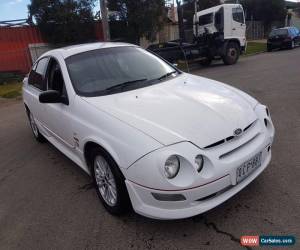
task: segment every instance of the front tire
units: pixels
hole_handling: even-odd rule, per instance
[[[97,194],[101,202],[108,212],[114,215],[120,215],[125,213],[129,210],[130,206],[130,201],[129,197],[125,183],[125,179],[122,174],[117,165],[110,155],[103,150],[98,148],[93,150],[91,154],[92,162],[92,175],[96,189]]]
[[[291,42],[291,44],[289,48],[290,49],[294,49],[295,47],[295,43],[293,39]]]
[[[237,43],[235,42],[229,42],[226,48],[226,51],[224,56],[222,57],[224,64],[228,65],[232,65],[236,63],[238,61],[240,54],[240,49]]]

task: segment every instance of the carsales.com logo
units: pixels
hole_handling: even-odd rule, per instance
[[[267,246],[265,245],[274,246],[290,246],[295,244],[296,240],[294,236],[242,236],[240,239],[240,244],[243,246]]]

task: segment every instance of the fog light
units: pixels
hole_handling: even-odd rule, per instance
[[[157,200],[162,201],[182,201],[187,199],[181,194],[167,194],[155,193],[151,193],[153,197]]]
[[[197,166],[197,172],[199,172],[203,169],[204,161],[203,156],[201,155],[197,155],[195,159],[195,162]]]

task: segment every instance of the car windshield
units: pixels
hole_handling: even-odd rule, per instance
[[[147,86],[161,82],[164,79],[177,76],[180,72],[156,56],[138,47],[123,46],[125,47],[119,47],[100,49],[77,54],[66,59],[67,68],[73,85],[75,90],[78,95],[89,97],[105,95],[130,90]]]
[[[288,30],[286,29],[275,29],[277,30],[273,30],[270,34],[270,38],[272,36],[280,36],[287,35],[288,34]]]

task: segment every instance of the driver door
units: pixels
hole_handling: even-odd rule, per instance
[[[68,94],[66,88],[65,83],[59,62],[54,58],[50,58],[49,64],[46,76],[47,86],[47,90],[55,90],[60,93],[62,98],[62,102],[58,103],[46,103],[46,112],[47,114],[45,119],[47,128],[50,135],[60,143],[66,146],[70,149],[74,149],[74,142],[72,130],[72,124],[70,120],[71,115],[71,111]]]
[[[231,35],[233,38],[237,38],[241,41],[243,41],[244,38],[245,40],[246,26],[245,21],[243,8],[241,7],[234,7],[236,8],[232,8],[232,28]]]

